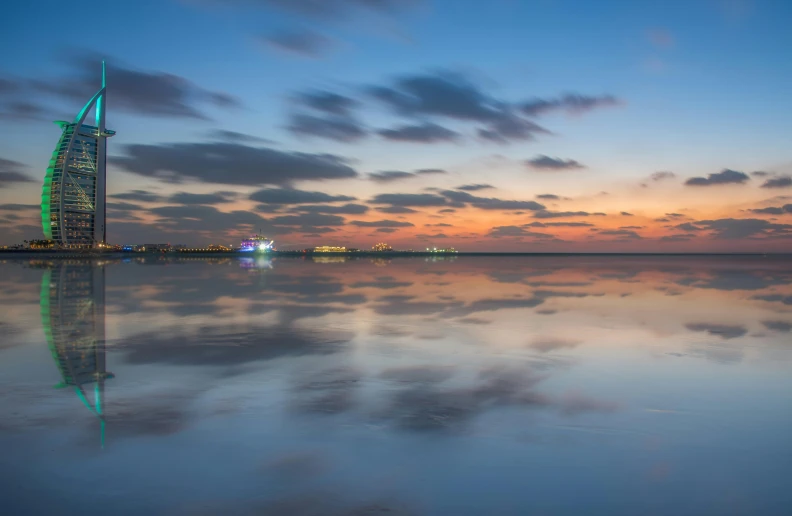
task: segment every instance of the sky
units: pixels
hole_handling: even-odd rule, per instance
[[[0,9],[0,44],[4,50],[0,70],[0,246],[42,237],[39,203],[47,163],[61,133],[53,120],[72,119],[100,86],[101,60],[107,60],[107,126],[117,132],[108,142],[108,239],[109,243],[236,244],[245,236],[262,231],[282,250],[328,245],[368,248],[380,241],[401,249],[453,247],[461,251],[586,252],[792,252],[792,123],[791,3],[783,0],[604,1],[540,0],[156,0],[104,2],[6,2]]]

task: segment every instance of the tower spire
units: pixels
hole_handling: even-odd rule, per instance
[[[106,106],[106,65],[104,59],[102,62],[102,72],[100,96],[97,101],[95,115],[96,121],[96,125],[101,132],[104,132],[105,126],[105,115],[104,117]]]

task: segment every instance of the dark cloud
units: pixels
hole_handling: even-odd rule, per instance
[[[684,184],[691,186],[707,186],[727,184],[744,184],[751,178],[746,174],[742,172],[726,169],[725,169],[720,172],[709,174],[707,178],[701,177],[694,177],[687,180]]]
[[[788,204],[781,207],[770,207],[758,209],[750,209],[751,212],[761,214],[778,215],[782,215],[788,213],[792,213],[792,204]]]
[[[548,200],[560,200],[560,198],[558,195],[550,194],[540,194],[535,196],[537,199]]]
[[[451,208],[445,208],[447,209],[442,209],[437,212],[439,213],[455,213],[456,211],[455,209]]]
[[[349,222],[350,225],[361,227],[386,227],[390,228],[407,227],[412,227],[415,225],[409,222],[389,220],[371,221],[362,221],[354,220]]]
[[[6,204],[0,204],[0,210],[5,211],[35,210],[39,210],[41,205],[35,204],[26,204],[8,203]]]
[[[505,200],[494,198],[488,198],[475,196],[466,192],[455,191],[451,190],[445,190],[440,193],[455,203],[467,203],[479,209],[492,210],[543,210],[545,206],[534,201]]]
[[[770,294],[766,295],[760,295],[754,296],[750,299],[760,300],[770,302],[780,302],[786,305],[792,305],[792,295],[786,296],[779,294]]]
[[[406,125],[390,129],[382,129],[378,131],[379,135],[388,140],[421,143],[433,143],[445,141],[455,141],[460,137],[459,133],[436,124],[427,122],[419,125]]]
[[[700,323],[692,323],[686,324],[686,328],[695,332],[705,332],[711,335],[719,336],[723,339],[731,339],[741,337],[747,333],[747,329],[743,326]]]
[[[367,136],[367,131],[355,120],[349,117],[325,116],[317,116],[305,114],[293,114],[290,123],[287,127],[288,130],[297,135],[303,135],[319,137],[341,142],[350,142],[357,141]]]
[[[251,212],[243,211],[222,212],[213,206],[201,205],[183,205],[179,206],[166,206],[149,209],[150,213],[160,218],[159,224],[175,231],[212,231],[233,229],[242,226],[259,226],[266,221],[256,214]]]
[[[422,4],[425,0],[227,0],[208,0],[219,5],[253,6],[270,7],[306,17],[328,20],[335,20],[351,16],[363,10],[384,14],[395,14],[409,8]]]
[[[438,223],[434,224],[424,224],[425,227],[455,227],[451,224],[443,223]]]
[[[51,110],[39,105],[26,100],[22,100],[8,99],[0,105],[0,119],[17,120],[40,120],[42,121],[47,119],[47,115],[51,113]]]
[[[293,211],[313,213],[338,214],[352,214],[357,215],[366,213],[369,209],[369,206],[358,204],[350,203],[341,206],[323,205],[301,205],[293,208]]]
[[[397,232],[398,230],[399,229],[391,228],[379,228],[375,230],[375,232],[384,233],[388,233],[388,234]]]
[[[522,227],[510,225],[511,226],[501,226],[493,227],[489,233],[489,236],[496,238],[503,237],[526,237],[544,239],[555,239],[554,235],[529,231]]]
[[[304,57],[317,57],[325,54],[332,50],[334,44],[333,40],[315,31],[303,28],[297,29],[292,28],[267,35],[261,37],[262,41],[275,49],[298,55]]]
[[[585,166],[574,160],[566,160],[559,158],[555,158],[544,155],[539,155],[534,158],[526,161],[525,163],[528,167],[539,170],[568,170],[585,168]]]
[[[659,241],[670,242],[686,242],[691,240],[697,236],[697,235],[689,233],[684,234],[668,235],[660,237]]]
[[[623,211],[620,214],[623,216],[634,216],[633,214]]]
[[[153,177],[175,182],[194,180],[213,183],[246,185],[275,184],[282,185],[301,180],[339,179],[357,177],[357,172],[348,165],[346,159],[330,154],[314,154],[282,151],[268,148],[221,142],[201,143],[134,144],[125,146],[126,156],[111,157],[112,163],[130,172],[148,177]]]
[[[107,208],[111,210],[122,211],[130,211],[145,210],[142,206],[136,204],[124,202],[111,202],[107,204]]]
[[[403,115],[435,115],[459,120],[482,121],[491,121],[500,119],[504,114],[503,109],[499,102],[487,95],[468,79],[460,74],[450,73],[438,73],[436,74],[418,75],[403,77],[395,82],[394,87],[376,86],[369,88],[370,94]]]
[[[172,195],[168,198],[167,202],[171,203],[189,205],[200,205],[204,204],[208,205],[232,202],[237,195],[233,192],[217,192],[209,194],[197,194],[185,192],[181,192]]]
[[[622,103],[612,95],[594,96],[590,96],[575,94],[568,94],[555,99],[535,99],[525,103],[520,106],[520,110],[527,116],[539,116],[550,113],[554,111],[564,111],[571,114],[581,114],[599,107],[610,107],[618,105]]]
[[[309,204],[353,201],[357,198],[344,195],[333,195],[317,191],[309,191],[287,188],[265,188],[252,193],[249,198],[254,201],[266,204],[278,205],[293,204]]]
[[[376,210],[383,213],[392,214],[398,214],[417,213],[417,210],[402,206],[389,206],[385,207],[380,207]]]
[[[203,89],[184,78],[169,73],[136,70],[119,66],[115,60],[107,60],[107,82],[112,85],[112,109],[142,116],[158,116],[207,120],[210,118],[201,110],[205,106],[221,108],[239,107],[239,101],[225,93]],[[101,76],[101,58],[94,54],[75,55],[70,61],[74,66],[72,78],[60,78],[56,80],[44,80],[30,81],[30,87],[39,92],[58,96],[82,103],[96,92]]]
[[[784,321],[763,321],[762,323],[767,329],[775,331],[780,332],[788,333],[792,331],[792,324],[788,322]]]
[[[560,218],[586,216],[590,216],[591,214],[587,212],[581,211],[560,211],[541,210],[534,213],[534,218],[539,218],[543,219],[552,218]]]
[[[383,171],[379,172],[371,173],[370,172],[369,177],[373,181],[382,183],[395,181],[400,179],[411,178],[416,177],[416,175],[410,172],[402,171]]]
[[[109,195],[110,198],[143,202],[164,202],[165,198],[155,193],[143,190],[132,190],[132,191],[116,194]]]
[[[598,233],[599,235],[614,236],[618,237],[625,240],[633,240],[642,239],[643,237],[634,231],[630,230],[603,230]]]
[[[504,144],[513,141],[529,141],[534,140],[536,134],[551,134],[547,130],[531,121],[524,120],[518,117],[511,115],[507,115],[497,120],[491,122],[487,128],[479,128],[477,131],[478,136],[485,140]]]
[[[750,175],[757,177],[766,177],[772,175],[771,173],[763,171],[755,171],[750,173],[752,174]]]
[[[14,183],[27,183],[36,181],[33,178],[22,172],[26,167],[21,163],[11,160],[0,158],[0,189]]]
[[[788,176],[781,176],[766,180],[761,186],[761,188],[784,188],[792,186],[792,177]]]
[[[229,130],[216,129],[208,132],[207,136],[212,139],[220,140],[225,142],[240,143],[273,143],[272,141],[265,138]]]
[[[686,231],[700,231],[704,229],[697,226],[692,223],[688,222],[689,223],[684,223],[674,226],[674,228],[679,230]]]
[[[418,207],[441,206],[447,206],[448,200],[444,197],[439,195],[424,193],[426,194],[404,194],[398,193],[392,194],[379,194],[370,201],[375,204],[389,204],[393,206],[408,206]]]
[[[466,77],[460,74],[447,72],[407,76],[397,80],[390,86],[374,86],[369,88],[369,93],[375,98],[384,103],[400,115],[420,119],[431,116],[481,124],[477,131],[480,137],[488,140],[502,142],[517,140],[532,140],[537,133],[548,133],[545,129],[530,121],[520,118],[514,108],[506,102],[498,100],[483,92],[479,87]]]
[[[759,236],[784,236],[792,234],[792,225],[772,223],[762,219],[736,219],[731,218],[724,219],[697,221],[695,224],[706,229],[714,231],[714,237],[721,239],[735,239]]]
[[[650,180],[656,182],[676,177],[675,173],[668,171],[659,171],[654,173],[650,175]]]
[[[428,168],[426,169],[421,169],[415,170],[414,174],[425,175],[434,175],[445,174],[449,173],[447,171],[443,169],[432,168]]]
[[[344,116],[349,116],[354,108],[358,106],[358,102],[352,98],[329,91],[319,90],[313,90],[297,94],[293,97],[295,102],[305,107],[331,115]]]
[[[524,224],[523,227],[592,227],[595,225],[590,223],[584,222],[540,222],[537,221],[526,224]]]
[[[488,184],[467,184],[456,187],[457,190],[468,191],[477,191],[487,189],[492,189],[496,187]]]

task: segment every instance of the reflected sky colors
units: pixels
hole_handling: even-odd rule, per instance
[[[382,240],[399,249],[438,247],[506,252],[792,252],[792,157],[790,151],[792,5],[788,0],[488,0],[144,0],[107,2],[42,0],[0,5],[0,47],[12,49],[0,65],[0,119],[8,129],[0,140],[0,246],[42,237],[40,202],[45,169],[61,132],[52,120],[70,120],[99,88],[102,58],[107,64],[107,126],[117,133],[108,143],[107,238],[113,244],[179,243],[191,246],[236,243],[256,232],[266,233],[282,250],[334,245],[368,249]],[[90,37],[64,37],[64,28],[85,27],[90,18]]]
[[[792,504],[787,482],[792,472],[792,404],[792,267],[786,257],[461,257],[451,258],[346,259],[158,257],[97,260],[5,260],[0,263],[0,411],[0,498],[8,514],[82,514],[100,507],[107,514],[291,514],[298,515],[659,514],[788,514]]]

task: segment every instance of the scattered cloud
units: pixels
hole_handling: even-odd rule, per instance
[[[643,237],[636,232],[631,230],[624,230],[620,229],[618,230],[603,230],[598,233],[600,235],[611,236],[615,236],[625,240],[633,240],[642,239]]]
[[[211,118],[203,112],[203,107],[209,107],[225,109],[240,107],[240,101],[226,93],[204,89],[182,77],[162,72],[138,70],[121,66],[118,60],[112,59],[107,61],[106,70],[108,82],[113,84],[112,97],[113,109],[141,116],[155,116],[207,120]],[[71,76],[54,79],[27,81],[27,87],[42,94],[48,94],[82,103],[95,93],[101,77],[101,62],[103,58],[93,53],[81,53],[74,55],[66,62],[72,66]]]
[[[346,201],[353,201],[357,198],[344,195],[333,195],[317,191],[306,191],[288,188],[266,188],[252,193],[249,198],[254,201],[266,204],[278,205],[291,204],[305,204],[326,203]]]
[[[327,205],[299,205],[292,208],[292,211],[299,212],[333,214],[344,214],[357,215],[367,213],[370,208],[366,205],[351,203],[350,203],[339,206]]]
[[[308,18],[328,21],[343,19],[357,14],[362,11],[368,11],[385,15],[394,15],[406,9],[422,4],[426,0],[206,0],[222,6],[255,6],[273,8]]]
[[[555,158],[544,155],[539,155],[525,162],[525,164],[530,168],[541,170],[569,170],[586,168],[585,166],[575,160],[570,159],[566,160],[559,158]]]
[[[792,331],[792,323],[784,321],[763,321],[762,323],[767,329],[779,332],[788,333]]]
[[[388,193],[376,195],[371,201],[374,204],[388,204],[394,206],[418,207],[441,206],[445,206],[449,203],[445,197],[438,195],[425,193],[421,194]]]
[[[0,158],[0,188],[3,188],[11,184],[18,183],[27,183],[36,181],[33,178],[22,172],[26,167],[21,163],[11,160]]]
[[[786,188],[792,186],[792,177],[788,176],[781,176],[768,179],[761,185],[761,188]]]
[[[466,192],[450,190],[445,190],[440,193],[452,201],[452,202],[469,204],[476,208],[488,210],[543,210],[545,206],[534,201],[506,200],[495,198],[478,197]]]
[[[745,173],[728,169],[725,169],[720,172],[708,174],[708,177],[694,177],[687,180],[684,184],[691,186],[707,186],[729,184],[744,184],[751,178]]]
[[[348,223],[351,225],[361,227],[385,227],[389,228],[410,227],[414,227],[413,223],[402,221],[387,220],[371,221],[364,221],[354,220]]]
[[[319,116],[304,114],[292,114],[287,129],[296,135],[310,136],[323,138],[341,142],[352,142],[357,141],[367,136],[367,130],[355,120],[349,117]]]
[[[650,175],[649,179],[654,182],[658,182],[675,178],[677,176],[673,172],[667,171],[659,171]]]
[[[542,239],[555,239],[555,236],[550,234],[533,232],[519,226],[509,225],[507,226],[498,226],[491,229],[489,236],[496,238],[505,237],[526,237]]]
[[[416,177],[414,173],[403,171],[382,171],[368,174],[370,180],[377,182],[383,183],[396,181],[397,180]]]
[[[705,332],[711,335],[717,336],[725,340],[732,339],[744,336],[747,332],[746,328],[742,326],[717,324],[701,323],[692,323],[686,324],[686,328],[695,332]]]
[[[622,211],[620,214],[623,216],[634,216],[634,215],[628,212]]]
[[[182,192],[171,195],[167,200],[169,203],[190,205],[197,204],[204,204],[208,205],[232,202],[236,197],[236,193],[232,192],[217,192],[209,194],[199,194]]]
[[[294,181],[307,180],[340,179],[356,177],[358,173],[349,166],[347,159],[334,155],[282,151],[264,147],[255,147],[237,143],[207,142],[196,143],[131,144],[123,147],[126,155],[110,157],[111,163],[129,172],[170,182],[180,182],[194,180],[210,183],[245,185],[253,186],[263,184],[287,185]]]
[[[781,207],[769,207],[757,209],[750,209],[749,211],[759,214],[780,215],[792,213],[792,204],[787,204]]]
[[[468,191],[477,191],[487,189],[492,189],[496,187],[488,184],[467,184],[456,187],[457,190]]]
[[[589,212],[579,211],[561,211],[541,210],[534,213],[534,218],[539,218],[543,219],[552,218],[580,217],[590,216],[591,214]]]
[[[379,207],[375,209],[380,212],[390,214],[400,214],[417,213],[417,210],[403,206],[387,206],[385,207]]]
[[[544,115],[556,111],[562,111],[571,114],[581,114],[597,108],[606,107],[613,107],[621,104],[621,101],[612,95],[591,96],[576,94],[567,94],[555,99],[535,99],[522,104],[520,107],[521,112],[530,117]]]
[[[323,90],[311,90],[294,95],[293,101],[299,105],[321,112],[331,115],[344,116],[350,116],[352,112],[359,104],[359,102],[347,96],[332,92]]]
[[[705,220],[695,222],[695,225],[713,231],[715,238],[724,239],[736,239],[761,236],[763,237],[784,236],[792,235],[792,225],[772,223],[766,220],[760,219],[739,219],[727,218],[729,219]]]
[[[535,196],[537,199],[548,200],[560,200],[561,198],[560,196],[553,194],[540,194]]]
[[[394,141],[421,143],[434,143],[446,141],[448,142],[457,140],[461,134],[436,124],[427,122],[419,125],[406,125],[391,129],[383,129],[378,131],[379,135],[386,139]]]
[[[109,195],[110,198],[143,202],[149,202],[153,203],[166,201],[164,197],[158,194],[144,190],[130,190],[132,191]]]
[[[277,50],[283,51],[303,57],[315,58],[325,54],[332,50],[334,46],[333,40],[313,30],[304,28],[296,29],[292,29],[284,30],[267,35],[261,36],[262,41],[271,47]]]

